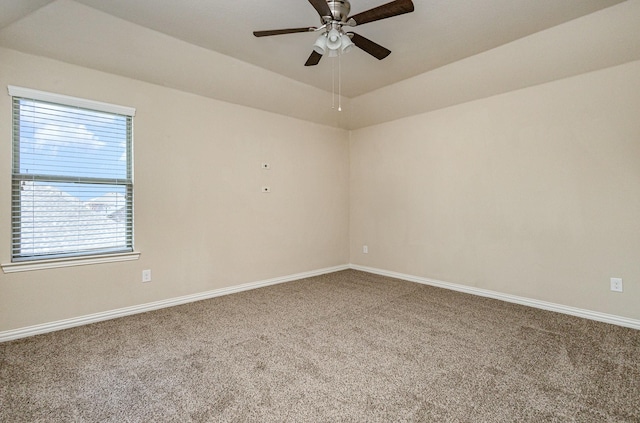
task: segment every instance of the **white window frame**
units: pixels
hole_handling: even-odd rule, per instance
[[[0,265],[5,273],[26,271],[73,266],[122,261],[137,260],[141,254],[133,249],[131,252],[122,252],[68,256],[57,258],[32,258],[22,261],[15,261]],[[17,97],[58,104],[66,106],[75,107],[120,115],[135,116],[135,108],[101,102],[31,89],[13,86],[8,86],[8,93],[12,98]],[[131,140],[131,167],[133,167],[133,140]],[[10,223],[12,227],[11,235],[13,238],[13,223]],[[131,179],[133,183],[133,169]],[[133,221],[133,209],[131,218]],[[11,253],[13,257],[13,248]]]

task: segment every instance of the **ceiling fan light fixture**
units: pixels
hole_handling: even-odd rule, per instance
[[[340,49],[342,53],[348,53],[354,46],[354,44],[349,36],[345,34],[342,34],[341,39],[341,45]]]
[[[341,39],[341,35],[339,31],[338,30],[334,28],[329,31],[327,35],[327,47],[331,50],[336,50],[340,48],[342,43]]]
[[[323,55],[326,53],[327,47],[327,38],[326,34],[321,34],[317,39],[315,43],[314,42],[313,50],[319,54]]]

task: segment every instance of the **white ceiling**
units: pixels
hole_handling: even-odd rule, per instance
[[[232,103],[344,129],[355,129],[633,61],[640,60],[640,0],[414,0],[415,12],[356,27],[354,31],[394,51],[390,56],[380,62],[357,48],[342,57],[342,98],[332,94],[332,66],[336,59],[324,58],[317,67],[304,67],[317,34],[300,33],[260,38],[253,37],[252,31],[318,25],[319,17],[307,0],[224,0],[0,0],[0,47],[26,53]],[[382,4],[385,0],[352,0],[352,15]],[[51,83],[23,82],[32,88],[48,90]],[[14,75],[12,84],[20,85],[20,75]],[[17,57],[4,49],[4,58]],[[342,113],[334,104],[341,98]],[[82,91],[64,94],[83,96]]]
[[[342,58],[342,93],[347,97],[354,97],[485,51],[621,2],[616,0],[414,0],[415,12],[356,27],[354,31],[392,50],[390,57],[380,61],[357,49]],[[252,35],[253,30],[275,29],[318,25],[319,17],[307,0],[279,0],[261,1],[245,0],[223,1],[201,0],[75,0],[77,2],[140,26],[154,30],[194,45],[232,57],[326,91],[332,90],[331,60],[325,59],[316,67],[302,66],[310,53],[317,34],[303,33],[257,38]],[[0,29],[22,19],[29,19],[29,15],[42,6],[49,8],[48,16],[56,15],[60,25],[73,29],[74,25],[83,25],[70,13],[68,0],[0,0]],[[383,4],[385,0],[352,0],[352,15]],[[127,60],[114,42],[113,49],[102,52],[116,60]],[[31,50],[15,39],[21,35],[14,33],[3,42],[10,47],[20,46],[24,50]],[[91,66],[84,58],[74,59],[73,54],[67,52],[62,59]]]

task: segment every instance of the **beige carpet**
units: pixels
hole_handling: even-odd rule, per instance
[[[0,345],[0,422],[466,422],[640,422],[640,331],[633,330],[355,271],[345,271],[6,343]]]

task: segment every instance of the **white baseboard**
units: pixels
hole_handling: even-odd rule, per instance
[[[630,328],[640,330],[640,320],[633,319],[564,305],[517,296],[483,289],[426,278],[369,267],[351,264],[350,268],[356,270],[395,278],[437,287],[504,301],[574,316]]]
[[[199,293],[128,307],[98,313],[37,325],[0,332],[0,342],[4,342],[36,335],[93,323],[159,309],[188,303],[273,285],[349,269],[350,265],[342,265],[280,277]]]
[[[326,268],[224,288],[128,307],[37,325],[0,332],[0,342],[4,342],[74,327],[145,312],[240,292],[344,270],[352,269],[447,289],[551,311],[640,330],[640,320],[592,311],[498,292],[421,277],[364,266],[352,264]]]

